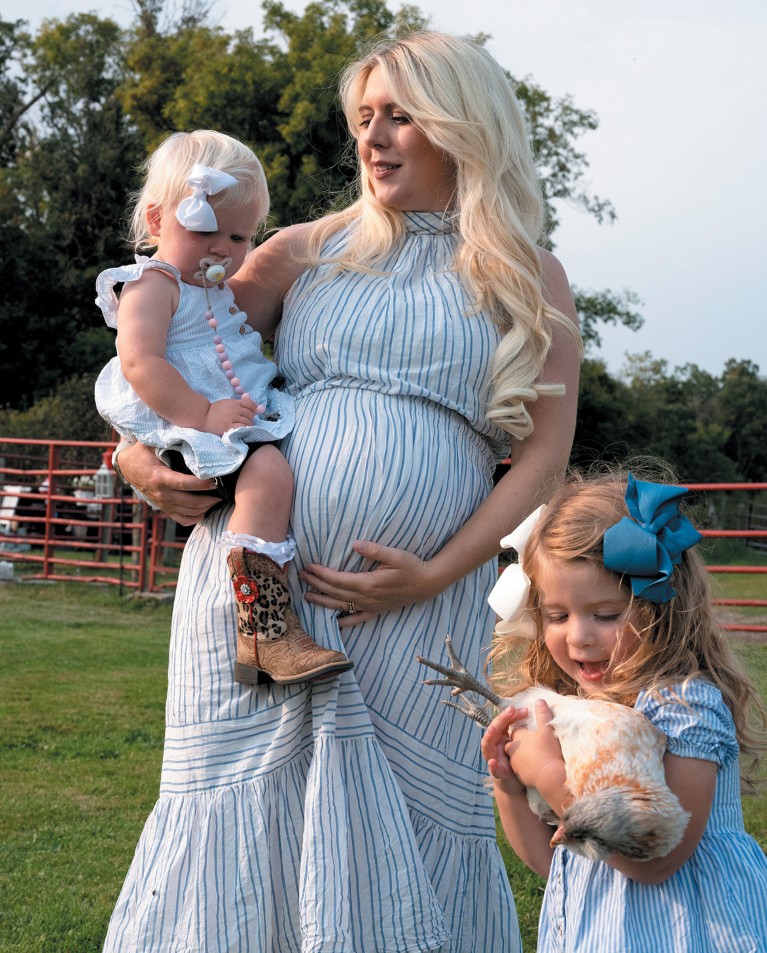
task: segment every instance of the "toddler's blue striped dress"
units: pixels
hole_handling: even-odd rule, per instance
[[[699,679],[684,687],[678,686],[672,691],[684,698],[684,705],[674,698],[671,690],[664,690],[659,699],[643,692],[635,706],[668,736],[668,750],[677,756],[712,761],[719,766],[710,818],[695,852],[677,872],[658,886],[634,882],[609,866],[558,847],[555,852],[540,918],[538,953],[760,953],[767,951],[767,859],[756,841],[744,831],[741,803],[738,749],[733,720],[718,688]]]
[[[440,659],[448,632],[469,670],[481,670],[494,623],[486,598],[498,571],[492,561],[430,602],[411,605],[340,633],[336,613],[303,603],[297,571],[310,560],[345,569],[367,568],[351,547],[361,537],[429,556],[457,531],[491,489],[494,462],[509,450],[504,435],[485,421],[483,384],[498,335],[486,315],[469,316],[459,282],[448,271],[458,238],[440,215],[410,213],[406,238],[377,275],[350,273],[327,280],[329,267],[307,270],[287,295],[277,359],[296,402],[295,426],[282,447],[297,479],[293,523],[299,554],[291,573],[294,604],[317,642],[349,653],[356,668],[325,685],[254,689],[232,683],[236,608],[222,553],[214,546],[227,514],[217,513],[194,531],[185,552],[176,600],[171,649],[165,754],[159,802],[148,821],[111,922],[106,950],[175,953],[406,953],[436,949],[448,953],[517,953],[521,946],[515,908],[495,839],[492,801],[484,789],[479,730],[467,718],[439,704],[443,693],[424,687],[416,655]],[[343,232],[330,241],[329,254],[347,240]]]

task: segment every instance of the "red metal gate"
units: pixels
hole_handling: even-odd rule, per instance
[[[0,438],[0,561],[16,562],[26,578],[104,583],[144,592],[158,592],[175,587],[180,557],[189,530],[153,511],[127,488],[121,487],[110,465],[114,443]]]
[[[107,583],[151,594],[175,588],[181,551],[190,531],[150,509],[116,479],[110,463],[115,443],[0,438],[0,562],[18,563],[26,578]],[[767,483],[688,483],[688,489],[708,493],[742,493],[753,495],[767,490]],[[704,537],[767,539],[767,529],[706,527]],[[730,565],[707,565],[711,573],[752,574],[761,582],[767,565]],[[767,607],[767,599],[758,597],[743,599],[714,599],[717,605],[750,608]],[[734,631],[767,632],[767,625],[740,621],[724,626]],[[763,584],[756,589],[764,594]]]

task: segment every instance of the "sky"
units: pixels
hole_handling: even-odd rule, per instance
[[[566,206],[560,209],[561,224],[554,236],[555,250],[572,284],[583,290],[633,291],[640,297],[644,327],[638,332],[605,327],[599,352],[613,375],[620,375],[628,355],[646,352],[667,362],[669,371],[691,363],[718,376],[729,358],[753,361],[767,376],[767,279],[765,227],[767,204],[767,4],[762,0],[566,0],[425,0],[416,4],[435,28],[454,33],[490,34],[489,48],[501,64],[518,77],[529,77],[554,97],[571,96],[576,107],[595,111],[600,127],[578,140],[590,163],[585,180],[589,191],[612,202],[618,215],[614,225],[599,225],[586,212]],[[34,29],[44,17],[61,19],[71,13],[91,11],[127,24],[133,19],[130,0],[25,0],[23,16]],[[228,31],[250,27],[261,34],[262,10],[257,0],[212,0],[212,19]],[[299,13],[306,5],[302,0],[285,0],[285,6]],[[391,11],[400,8],[399,0],[387,0]]]

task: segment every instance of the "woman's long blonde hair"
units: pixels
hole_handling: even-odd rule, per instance
[[[379,68],[395,103],[437,150],[450,159],[455,166],[455,196],[452,210],[461,240],[454,265],[475,308],[487,307],[502,337],[491,369],[487,416],[519,440],[532,432],[533,424],[525,405],[543,394],[563,394],[564,385],[540,381],[554,326],[564,326],[581,345],[574,323],[546,302],[541,291],[541,266],[537,245],[544,231],[545,209],[524,118],[507,75],[486,49],[474,42],[438,32],[423,31],[380,44],[344,71],[339,89],[349,129],[356,139],[359,109],[370,71]],[[358,182],[359,199],[344,211],[326,217],[316,224],[310,244],[310,261],[315,264],[322,260],[321,249],[327,238],[352,221],[358,224],[347,246],[335,262],[340,269],[369,271],[404,236],[403,213],[377,202],[369,175],[360,167]]]
[[[667,603],[659,604],[633,596],[630,611],[637,621],[635,649],[622,661],[610,666],[610,683],[599,695],[622,704],[633,705],[640,691],[685,684],[689,679],[704,678],[719,688],[735,722],[740,749],[752,760],[743,778],[753,782],[758,759],[767,751],[767,712],[751,678],[733,652],[730,642],[714,617],[707,570],[695,547],[684,552],[670,579],[676,594]],[[557,666],[543,640],[538,579],[549,563],[576,560],[586,561],[604,570],[603,539],[607,529],[629,514],[625,499],[627,472],[614,472],[588,477],[574,473],[553,496],[524,548],[524,570],[532,582],[528,605],[536,622],[538,638],[523,644],[520,638],[498,637],[491,654],[497,674],[493,679],[494,687],[506,696],[532,684],[542,684],[562,694],[578,694],[579,686]],[[616,576],[631,593],[629,579]]]

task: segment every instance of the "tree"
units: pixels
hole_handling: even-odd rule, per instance
[[[632,402],[629,388],[624,383],[613,378],[602,361],[586,358],[582,364],[579,388],[579,396],[574,443],[571,459],[572,464],[581,467],[586,467],[596,460],[622,460],[631,451],[632,431],[627,424],[626,413]]]
[[[576,146],[576,140],[585,133],[598,128],[598,119],[593,111],[576,108],[570,96],[554,99],[528,77],[515,82],[510,76],[524,108],[530,129],[531,141],[537,164],[542,180],[549,213],[549,231],[554,232],[558,224],[554,203],[558,200],[568,201],[582,207],[601,223],[614,221],[616,214],[611,202],[588,193],[583,186],[583,177],[588,166],[586,156]]]
[[[75,372],[97,369],[112,353],[113,339],[100,323],[93,301],[93,284],[98,271],[125,258],[119,227],[140,160],[172,130],[207,127],[229,132],[252,146],[263,161],[270,187],[274,223],[285,224],[312,217],[343,201],[355,169],[346,159],[347,136],[334,85],[342,68],[371,38],[427,25],[417,8],[408,6],[393,14],[382,0],[314,0],[299,16],[277,0],[266,0],[263,9],[267,39],[255,41],[251,30],[229,34],[208,24],[206,0],[187,0],[175,21],[165,18],[165,0],[136,0],[136,24],[123,33],[113,21],[85,15],[45,23],[33,38],[22,31],[21,22],[1,24],[0,49],[13,59],[14,69],[0,67],[0,116],[8,133],[0,146],[0,253],[3,279],[0,295],[0,403],[24,408]],[[576,109],[569,99],[555,100],[527,79],[517,83],[546,185],[552,228],[556,225],[554,202],[574,201],[602,221],[614,216],[610,203],[588,194],[582,183],[587,161],[575,145],[578,137],[596,125],[594,114]],[[579,306],[587,341],[599,341],[595,327],[601,320],[640,323],[632,298],[604,292],[579,293]]]
[[[667,361],[654,359],[648,352],[630,357],[625,375],[631,394],[633,419],[628,423],[639,449],[659,456],[675,467],[681,480],[688,482],[729,482],[736,478],[736,468],[725,449],[729,433],[717,420],[714,410],[721,385],[716,378],[694,365],[682,366],[670,374]]]
[[[35,38],[20,50],[26,85],[43,92],[35,108],[35,121],[24,127],[16,126],[17,142],[12,159],[0,172],[0,258],[3,279],[0,283],[0,403],[21,407],[50,392],[63,378],[103,363],[113,350],[112,337],[94,321],[94,280],[103,263],[117,258],[120,245],[119,227],[125,195],[134,182],[134,167],[140,155],[139,144],[113,96],[121,71],[121,32],[116,23],[83,14],[58,23],[45,23]]]
[[[6,437],[27,437],[33,434],[36,439],[47,439],[104,441],[112,438],[112,428],[98,415],[93,398],[93,374],[76,375],[60,384],[52,394],[37,401],[34,406],[26,410],[0,409],[0,433]]]
[[[756,482],[767,482],[767,443],[764,438],[767,433],[767,379],[759,375],[759,367],[750,360],[727,360],[721,380],[717,417],[728,434],[724,449],[735,462],[740,479]]]
[[[634,292],[627,290],[621,293],[617,293],[607,290],[599,292],[582,290],[574,287],[573,292],[585,349],[587,353],[601,346],[602,340],[599,331],[599,325],[609,324],[614,326],[619,324],[632,330],[639,330],[644,322],[641,316],[634,308],[642,303]]]
[[[0,167],[5,167],[11,164],[15,159],[22,136],[29,133],[24,118],[44,94],[45,88],[29,91],[29,84],[20,66],[29,49],[31,38],[23,29],[23,21],[7,22],[0,20]]]

